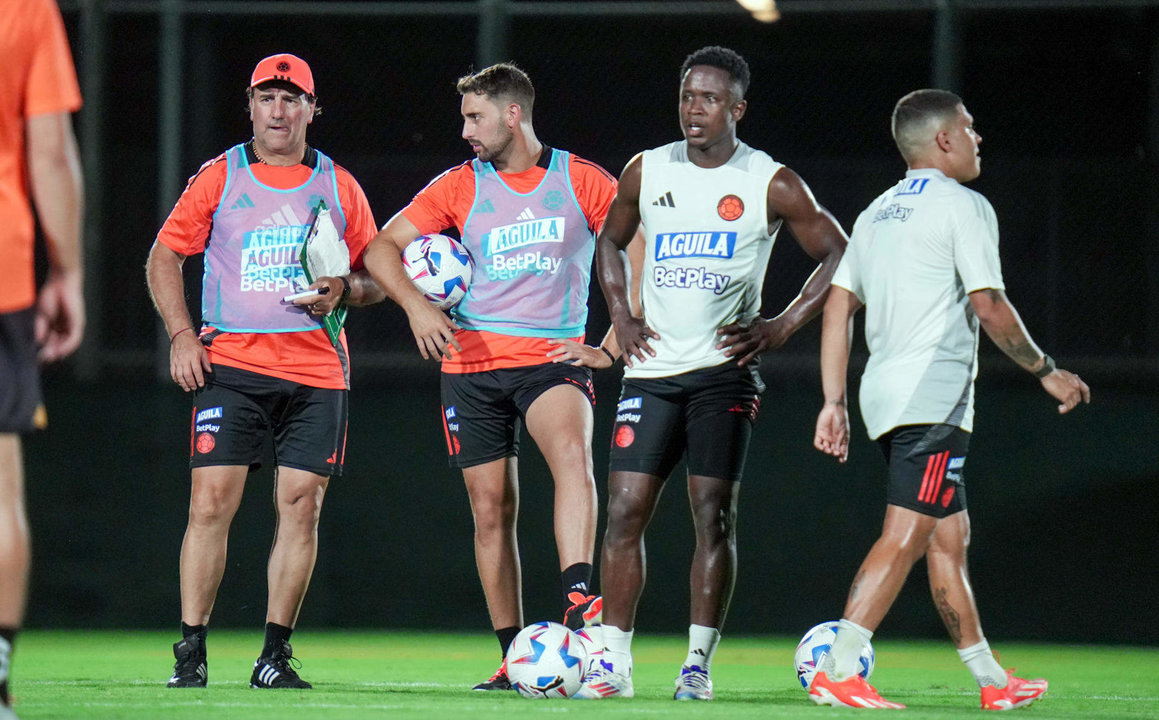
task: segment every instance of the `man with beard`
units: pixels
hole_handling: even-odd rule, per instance
[[[505,658],[497,671],[475,690],[510,690],[505,657],[511,641],[524,625],[516,528],[518,504],[517,458],[520,429],[524,422],[551,469],[555,490],[555,537],[560,560],[564,621],[575,630],[598,616],[602,600],[589,592],[596,520],[596,498],[591,449],[594,395],[590,368],[610,366],[615,351],[583,345],[595,234],[602,226],[617,185],[613,177],[597,165],[540,142],[531,123],[535,91],[527,74],[511,63],[500,63],[461,78],[456,87],[462,98],[463,136],[477,157],[439,175],[385,225],[366,252],[366,268],[407,314],[421,356],[442,359],[442,408],[450,465],[462,470],[474,517],[476,562],[494,630]],[[477,266],[466,297],[447,316],[427,301],[406,276],[399,255],[415,237],[455,227]]]

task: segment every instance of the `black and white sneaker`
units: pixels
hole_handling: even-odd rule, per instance
[[[301,668],[301,662],[292,655],[292,648],[289,642],[284,642],[281,648],[275,652],[272,656],[259,658],[255,663],[250,682],[250,688],[275,689],[311,689],[312,685],[299,677],[296,668]]]
[[[501,691],[514,690],[507,673],[507,661],[505,657],[498,669],[489,679],[474,686],[472,690],[479,691]]]
[[[207,656],[204,638],[191,634],[172,647],[176,661],[173,674],[166,686],[172,688],[197,687],[207,687]]]

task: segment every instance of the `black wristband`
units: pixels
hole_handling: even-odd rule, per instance
[[[617,358],[604,346],[600,346],[600,350],[602,350],[608,357],[613,365],[615,364]]]
[[[339,299],[345,301],[350,295],[351,291],[351,285],[348,279],[344,276],[339,276],[337,277],[343,284],[343,290]]]
[[[1034,376],[1039,379],[1042,379],[1051,374],[1056,368],[1054,360],[1048,355],[1044,354],[1043,364],[1037,371],[1033,371]]]

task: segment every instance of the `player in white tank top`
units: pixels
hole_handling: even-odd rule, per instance
[[[722,364],[729,359],[718,346],[717,329],[735,323],[747,325],[759,315],[762,288],[769,257],[782,220],[768,217],[766,206],[769,183],[782,166],[766,154],[738,141],[732,155],[720,167],[704,168],[689,160],[687,140],[643,152],[641,159],[639,210],[647,239],[640,292],[643,310],[649,326],[660,336],[651,344],[657,355],[626,369],[625,377],[663,377]]]
[[[681,450],[669,438],[683,438],[689,469],[688,481],[698,545],[690,570],[701,586],[693,588],[688,652],[677,679],[676,699],[707,700],[713,696],[710,668],[735,578],[735,517],[739,478],[757,398],[750,395],[747,405],[721,407],[719,395],[746,382],[759,394],[754,362],[760,353],[779,347],[792,333],[821,311],[830,279],[846,245],[845,233],[794,172],[737,140],[736,125],[747,109],[748,64],[732,50],[709,46],[690,55],[683,66],[679,108],[684,141],[636,155],[626,166],[604,227],[597,240],[597,267],[613,323],[614,344],[628,365],[616,430],[608,492],[608,527],[602,546],[601,577],[605,653],[600,667],[586,677],[579,696],[595,698],[632,696],[630,645],[644,569],[643,535],[666,478],[664,463],[650,464],[659,443],[668,459]],[[771,320],[759,317],[761,286],[774,239],[783,222],[804,251],[820,263],[790,306]],[[632,317],[622,256],[643,218],[646,258],[641,283],[643,317]],[[706,432],[714,438],[723,430],[732,452],[705,460],[720,443],[689,442],[686,438]],[[658,432],[649,419],[660,416],[667,423],[683,423],[674,433]]]

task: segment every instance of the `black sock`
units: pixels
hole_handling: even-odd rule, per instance
[[[561,573],[564,607],[565,611],[573,605],[572,601],[568,598],[569,593],[576,592],[582,593],[585,597],[589,594],[589,587],[593,570],[592,563],[577,563],[568,567]]]
[[[0,657],[0,666],[7,667],[10,673],[14,642],[19,629],[10,627],[0,627],[0,636],[8,645],[3,657]],[[7,673],[0,684],[0,704],[9,705],[8,677]]]
[[[495,630],[496,636],[501,647],[502,656],[506,658],[508,649],[516,636],[520,632],[521,628],[517,627],[508,627]]]
[[[182,621],[181,626],[182,637],[184,638],[192,636],[195,636],[204,643],[204,641],[207,635],[207,627],[205,624],[193,626],[188,625]]]
[[[264,645],[261,657],[266,658],[272,657],[276,652],[281,650],[283,644],[288,641],[294,629],[274,623],[267,623],[265,627],[265,638]]]

